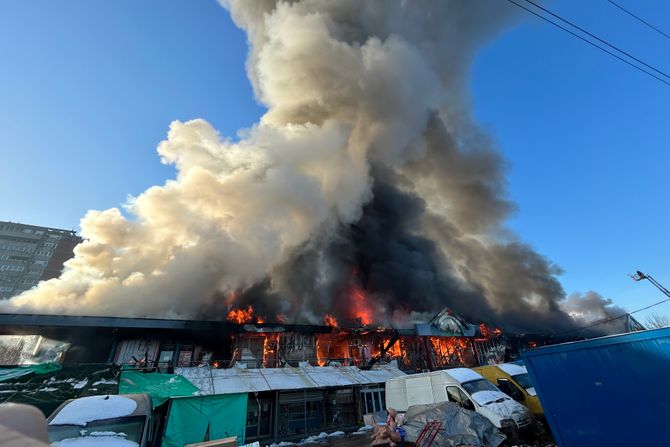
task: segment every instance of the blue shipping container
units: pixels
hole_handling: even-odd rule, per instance
[[[663,446],[670,445],[670,327],[538,348],[527,351],[523,354],[526,367],[534,384],[544,410],[547,421],[559,447],[574,447]]]

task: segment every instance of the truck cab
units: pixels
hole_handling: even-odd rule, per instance
[[[527,427],[532,423],[532,417],[527,408],[513,400],[475,371],[465,368],[452,369],[404,376],[391,379],[386,382],[385,388],[387,405],[403,412],[412,405],[437,403],[446,401],[453,402],[464,408],[480,413],[492,422],[494,426],[508,433]]]
[[[484,366],[472,369],[484,377],[512,398],[529,408],[533,414],[539,418],[543,418],[544,414],[543,410],[525,366],[521,365],[506,363],[501,364]]]

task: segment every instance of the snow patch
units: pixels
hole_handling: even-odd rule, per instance
[[[514,364],[507,363],[497,364],[497,367],[506,373],[511,376],[522,374],[527,374],[527,370],[525,366]]]
[[[51,444],[52,447],[86,447],[90,446],[97,447],[138,447],[139,444],[118,436],[86,436],[88,437],[72,438],[68,438]]]
[[[118,381],[117,380],[109,379],[101,379],[103,380],[99,380],[93,383],[92,386],[105,385],[114,385],[118,384]]]
[[[113,395],[107,396],[92,396],[75,399],[64,407],[48,425],[78,425],[85,426],[88,422],[105,419],[127,416],[133,413],[137,407],[136,401],[123,396]]]
[[[75,389],[82,389],[88,383],[88,379],[84,379],[72,384],[72,387]]]
[[[483,377],[476,372],[467,368],[454,368],[452,369],[444,370],[443,373],[446,373],[460,383],[464,383],[470,381],[482,379]]]

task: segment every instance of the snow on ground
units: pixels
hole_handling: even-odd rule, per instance
[[[132,414],[138,406],[135,400],[116,395],[110,395],[106,396],[91,396],[77,399],[71,402],[64,407],[48,425],[79,425],[84,426],[90,421],[126,416]]]
[[[318,443],[325,443],[329,438],[333,438],[344,437],[346,434],[342,431],[337,431],[330,433],[322,432],[317,435],[313,435],[296,442],[289,442],[283,441],[277,444],[277,443],[270,444],[270,445],[266,447],[285,447]]]

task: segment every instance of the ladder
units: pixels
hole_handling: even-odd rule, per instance
[[[435,439],[437,435],[442,428],[442,423],[436,420],[432,420],[427,422],[425,426],[419,435],[416,443],[416,447],[430,447]]]

